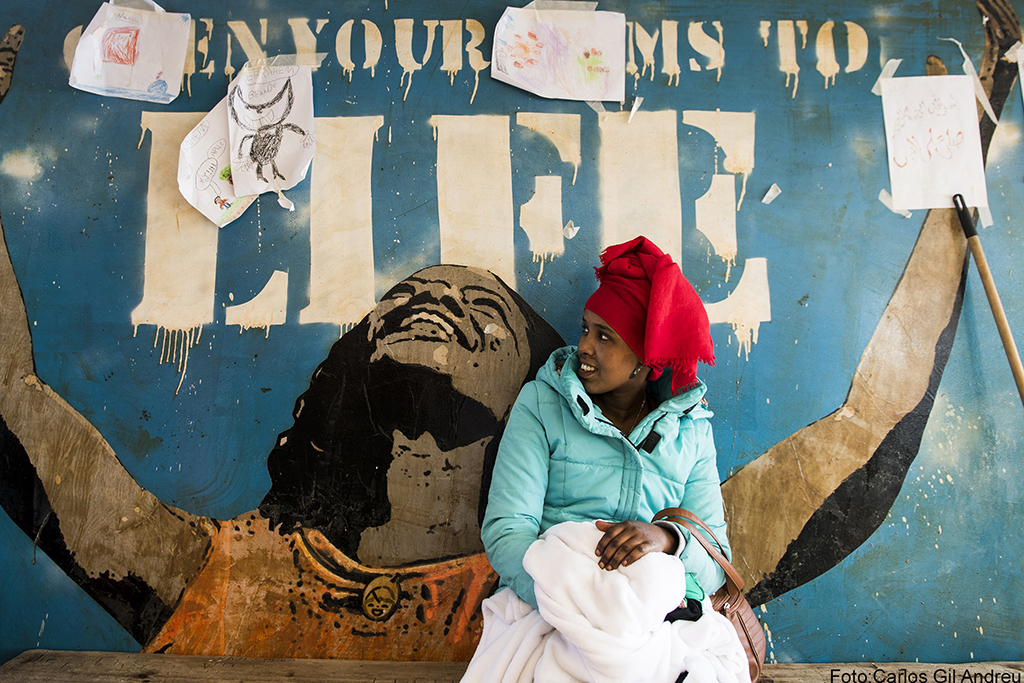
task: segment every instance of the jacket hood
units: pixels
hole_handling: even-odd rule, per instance
[[[618,435],[618,430],[607,421],[597,419],[599,411],[577,377],[579,362],[576,346],[567,346],[553,352],[545,364],[537,373],[537,380],[546,384],[563,396],[579,421],[595,433]],[[662,413],[686,415],[692,419],[713,417],[713,413],[705,407],[701,400],[706,392],[706,385],[699,380],[697,386],[675,395],[671,394],[671,370],[666,369],[658,379],[648,383],[648,393],[660,401],[650,414],[656,417]]]

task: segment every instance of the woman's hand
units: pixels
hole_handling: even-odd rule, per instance
[[[599,566],[609,571],[617,569],[620,565],[628,566],[647,554],[653,552],[673,553],[679,540],[670,530],[658,525],[637,521],[630,521],[614,523],[599,520],[595,522],[597,528],[605,533],[597,545],[595,553],[600,557]]]

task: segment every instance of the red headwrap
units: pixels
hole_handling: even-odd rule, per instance
[[[665,367],[672,368],[671,389],[673,393],[696,384],[696,367],[698,361],[714,366],[714,350],[707,313],[701,300],[676,263],[649,240],[641,236],[629,242],[608,247],[601,255],[602,266],[595,269],[600,288],[586,301],[585,307],[604,319],[623,339],[644,364],[652,368],[651,379],[656,379]]]

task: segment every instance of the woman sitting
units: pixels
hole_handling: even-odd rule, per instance
[[[703,399],[707,387],[696,377],[697,361],[713,364],[714,354],[708,318],[701,300],[670,257],[642,236],[625,244],[607,248],[596,273],[601,285],[586,303],[578,346],[558,349],[518,395],[499,447],[481,533],[490,563],[518,599],[500,593],[485,603],[485,632],[466,679],[507,679],[506,673],[481,674],[478,659],[487,659],[491,669],[500,661],[516,661],[482,653],[494,643],[487,619],[514,622],[540,604],[541,615],[555,622],[563,612],[553,605],[561,588],[544,586],[546,600],[537,588],[538,575],[560,575],[572,565],[549,553],[529,559],[526,552],[555,526],[570,521],[597,540],[589,561],[600,574],[628,569],[647,554],[660,554],[685,585],[685,600],[679,609],[683,585],[659,585],[659,592],[676,596],[651,628],[680,619],[694,621],[712,611],[708,597],[725,583],[724,571],[696,541],[691,543],[688,531],[669,522],[649,523],[663,508],[682,507],[701,517],[725,546],[721,551],[730,555],[709,412]],[[738,681],[746,665],[736,635],[723,617],[718,633],[727,639]],[[590,593],[595,601],[609,603],[594,579],[567,576],[565,581],[586,581]],[[585,678],[606,680],[590,660]],[[558,531],[566,547],[575,541]]]

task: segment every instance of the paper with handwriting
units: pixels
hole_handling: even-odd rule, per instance
[[[967,76],[928,76],[885,79],[881,84],[882,99],[893,207],[895,211],[952,207],[953,194],[962,194],[970,207],[987,207],[988,203],[977,109],[972,79]]]

